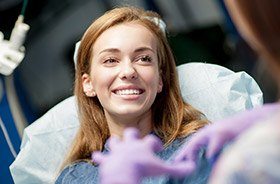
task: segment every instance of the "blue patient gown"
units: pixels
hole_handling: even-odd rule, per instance
[[[65,168],[61,173],[57,179],[55,183],[58,184],[69,184],[67,183],[76,184],[92,184],[99,183],[98,174],[98,167],[86,162],[82,161],[70,165]],[[208,176],[211,170],[211,166],[206,159],[204,155],[204,150],[199,153],[198,167],[195,173],[185,178],[179,179],[174,179],[167,176],[163,176],[155,177],[144,178],[142,181],[143,184],[151,184],[184,183],[202,184],[207,183]],[[157,153],[157,156],[162,159],[168,161],[174,157],[176,152],[181,149],[182,145],[187,142],[190,136],[189,137],[177,139],[163,150]],[[105,146],[104,153],[108,152],[108,147],[106,142]]]

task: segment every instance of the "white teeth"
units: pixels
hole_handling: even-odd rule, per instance
[[[118,95],[136,95],[140,94],[140,90],[134,89],[127,89],[123,90],[117,90],[116,93]]]

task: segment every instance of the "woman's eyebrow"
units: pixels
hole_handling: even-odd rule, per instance
[[[135,53],[146,51],[150,51],[154,53],[156,52],[151,48],[146,46],[142,46],[144,47],[140,47],[134,50],[134,54]],[[117,53],[122,52],[117,48],[108,48],[106,49],[105,49],[101,51],[100,51],[98,55],[99,55],[105,52],[113,53]]]
[[[120,52],[120,50],[116,48],[108,48],[106,49],[105,49],[101,51],[100,51],[98,55],[99,55],[105,52],[116,53]]]
[[[148,50],[153,52],[154,54],[155,52],[152,48],[144,46],[145,47],[140,47],[134,50],[134,52],[137,52],[135,53],[140,52],[147,51]]]

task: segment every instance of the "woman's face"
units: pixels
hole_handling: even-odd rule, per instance
[[[96,95],[104,109],[106,118],[119,117],[127,118],[140,117],[144,114],[151,113],[151,107],[156,97],[157,93],[161,92],[162,88],[162,81],[159,72],[157,53],[157,41],[155,37],[148,29],[141,25],[136,23],[126,23],[111,27],[100,35],[93,46],[92,60],[90,74],[83,74],[83,88],[86,95],[92,97]]]

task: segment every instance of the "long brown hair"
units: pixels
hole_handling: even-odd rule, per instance
[[[270,65],[269,69],[275,76],[276,80],[280,81],[279,72],[280,74],[280,13],[279,9],[280,5],[280,1],[278,0],[225,0],[226,4],[229,11],[233,19],[237,16],[242,19],[250,31],[252,35],[256,40],[256,45],[253,45],[249,42],[253,49],[256,49],[257,53],[264,58],[266,62]],[[242,33],[241,27],[244,26],[237,21],[235,23]]]
[[[158,42],[158,46],[157,50],[158,56],[160,74],[163,81],[163,88],[162,93],[158,94],[152,106],[153,122],[153,130],[163,141],[166,146],[178,137],[182,137],[192,133],[207,123],[207,121],[201,113],[189,105],[184,102],[180,92],[175,63],[173,55],[166,38],[165,34],[155,22],[151,21],[150,17],[156,17],[161,18],[156,13],[132,7],[116,8],[107,12],[102,16],[92,23],[83,36],[78,53],[76,73],[75,90],[75,94],[77,98],[79,112],[80,128],[74,141],[72,147],[65,164],[67,164],[82,159],[89,159],[92,152],[102,150],[106,140],[110,135],[108,127],[102,107],[97,97],[88,97],[84,94],[82,86],[82,75],[90,72],[92,57],[92,47],[98,37],[106,30],[116,25],[128,22],[133,22],[138,23],[148,28],[155,36]]]

